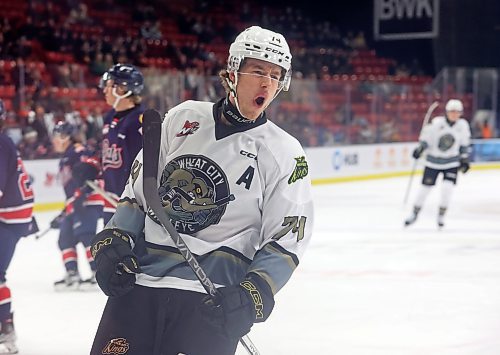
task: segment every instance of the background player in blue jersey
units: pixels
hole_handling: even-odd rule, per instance
[[[102,150],[102,173],[104,181],[104,189],[111,197],[118,201],[123,191],[130,172],[131,166],[137,154],[142,147],[142,137],[141,120],[144,109],[141,103],[142,99],[140,95],[144,88],[144,79],[142,73],[132,65],[124,64],[116,64],[103,75],[100,86],[103,91],[106,102],[113,108],[104,116]],[[105,224],[107,223],[115,211],[115,207],[105,200],[103,219]]]
[[[86,180],[95,180],[100,172],[98,158],[83,144],[79,140],[78,128],[67,122],[58,122],[53,131],[52,143],[56,152],[63,154],[59,164],[59,177],[62,182],[66,197],[65,208],[59,223],[60,232],[58,243],[66,271],[65,277],[54,284],[57,291],[92,288],[96,284],[95,276],[82,281],[78,270],[77,255],[77,245],[80,241],[86,249],[86,256],[92,271],[95,272],[95,263],[90,253],[90,242],[96,232],[98,220],[102,213],[103,201],[102,197],[84,185]]]
[[[2,132],[3,125],[6,113],[4,103],[0,99],[0,218],[0,353],[14,354],[18,352],[15,343],[16,338],[13,323],[13,319],[11,311],[11,293],[6,284],[6,272],[14,253],[16,245],[21,237],[37,232],[36,224],[32,216],[34,196],[29,176],[24,169],[23,163],[14,144],[8,136]]]

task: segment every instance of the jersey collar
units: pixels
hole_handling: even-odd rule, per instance
[[[267,121],[265,112],[256,120],[251,123],[245,124],[231,125],[233,124],[227,124],[222,121],[224,98],[216,102],[213,106],[213,116],[215,123],[215,135],[217,140],[219,140],[235,133],[243,132],[254,128],[266,123]]]

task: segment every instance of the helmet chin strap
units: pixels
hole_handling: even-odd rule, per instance
[[[115,98],[115,100],[113,104],[113,108],[116,109],[121,99],[128,97],[132,95],[132,91],[128,91],[123,95],[119,95],[117,92],[116,87],[113,87],[112,89],[112,93]]]
[[[238,79],[237,73],[235,71],[235,80],[234,84],[227,76],[225,79],[229,87],[229,94],[224,101],[223,106],[223,112],[224,116],[231,125],[238,126],[252,124],[257,120],[252,120],[247,118],[242,115],[239,107],[236,88]],[[235,103],[235,105],[232,104],[230,100],[229,101],[230,96],[233,96]]]
[[[243,116],[239,107],[238,99],[237,94],[238,74],[239,73],[235,71],[234,73],[235,77],[235,81],[234,83],[228,78],[230,77],[226,77],[226,81],[230,89],[230,95],[233,96],[233,97],[235,101],[235,105],[238,111],[242,117],[244,117]]]

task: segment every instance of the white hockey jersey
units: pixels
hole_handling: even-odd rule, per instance
[[[465,119],[461,118],[451,125],[444,116],[436,116],[432,122],[424,127],[418,140],[426,147],[425,151],[427,154],[425,164],[426,167],[442,170],[460,166],[460,158],[468,157],[469,153],[470,141],[471,133],[469,124]]]
[[[210,102],[188,101],[176,106],[166,114],[162,127],[162,144],[160,148],[158,192],[171,221],[216,287],[239,283],[248,272],[254,272],[267,281],[275,293],[285,284],[298,264],[310,239],[313,226],[313,207],[307,161],[303,150],[298,141],[263,116],[249,127],[228,126],[220,122],[222,100],[215,104]],[[171,238],[148,209],[143,193],[142,159],[157,159],[157,157],[142,157],[142,150],[138,155],[116,213],[105,228],[116,227],[140,236],[144,228],[144,239],[136,237],[136,248],[143,273],[137,276],[137,284],[152,287],[169,287],[204,292],[201,285],[176,248]]]

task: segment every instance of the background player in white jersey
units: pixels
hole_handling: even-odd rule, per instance
[[[267,119],[264,111],[281,90],[288,90],[291,77],[291,55],[285,39],[281,34],[254,26],[242,32],[230,47],[227,70],[221,71],[220,76],[228,96],[215,103],[195,101],[186,101],[167,112],[163,123],[159,162],[161,176],[158,192],[171,221],[212,281],[220,289],[221,297],[215,301],[208,298],[202,286],[148,206],[144,198],[142,165],[144,160],[158,158],[138,154],[116,212],[104,230],[97,235],[92,244],[92,251],[97,264],[97,282],[109,297],[90,354],[101,354],[113,348],[129,349],[127,354],[161,354],[217,355],[234,354],[239,338],[247,333],[255,322],[266,321],[274,306],[274,296],[286,283],[297,266],[311,237],[313,217],[313,209],[307,163],[304,152],[298,141]],[[139,238],[144,228],[145,236]]]
[[[419,144],[412,154],[415,159],[420,158],[424,151],[427,152],[425,164],[425,168],[421,186],[417,194],[412,213],[405,221],[406,226],[413,224],[416,220],[425,200],[433,186],[435,185],[437,176],[441,173],[443,174],[443,180],[437,222],[439,227],[444,227],[444,217],[450,202],[453,189],[456,184],[459,170],[465,173],[469,170],[470,139],[471,135],[469,123],[465,119],[461,118],[463,111],[463,105],[461,101],[456,99],[450,99],[445,106],[445,116],[439,116],[434,118],[430,124],[424,127],[419,138]]]

